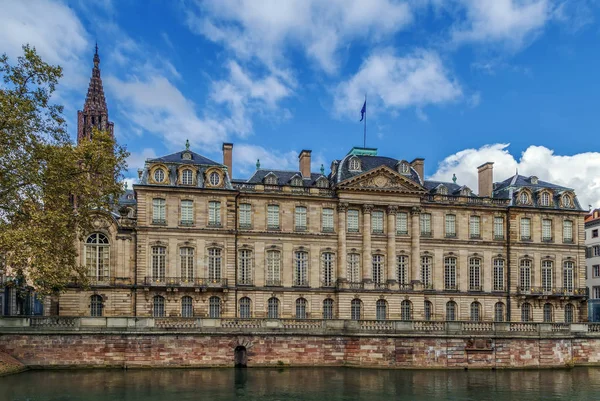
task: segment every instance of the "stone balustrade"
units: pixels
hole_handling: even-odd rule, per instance
[[[593,337],[600,337],[600,323],[522,323],[518,322],[426,321],[372,320],[273,319],[250,319],[224,318],[220,319],[167,317],[161,318],[131,317],[4,317],[0,319],[0,333],[48,331],[82,331],[169,332],[173,331],[192,332],[205,332],[226,334],[249,333],[257,334],[296,333],[323,335],[371,335],[426,336],[497,336],[554,337],[558,336]]]

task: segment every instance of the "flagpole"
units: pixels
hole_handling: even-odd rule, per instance
[[[365,93],[365,107],[364,124],[364,139],[363,148],[366,148],[366,133],[367,115],[366,103],[367,97]]]

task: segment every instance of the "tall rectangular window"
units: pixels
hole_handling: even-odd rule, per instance
[[[351,209],[347,211],[347,226],[348,232],[358,232],[359,230],[359,211],[354,209]]]
[[[295,252],[294,269],[294,286],[308,286],[308,252],[300,251]]]
[[[421,236],[431,237],[431,214],[427,213],[423,213],[421,214],[420,215],[420,228]]]
[[[372,260],[372,278],[374,283],[383,283],[384,281],[384,271],[383,256],[379,255],[373,255]]]
[[[520,263],[520,274],[519,278],[520,290],[527,293],[531,291],[531,260],[527,259],[523,259]]]
[[[447,214],[445,217],[445,236],[451,238],[456,237],[456,216],[452,214]]]
[[[551,241],[552,239],[552,220],[548,219],[542,219],[542,241]]]
[[[330,287],[334,286],[334,254],[329,252],[322,253],[322,278],[323,282],[322,283],[323,287]]]
[[[166,203],[165,199],[162,199],[157,198],[153,199],[153,210],[152,221],[153,223],[162,224],[166,223]]]
[[[279,229],[280,227],[279,210],[279,206],[277,205],[268,205],[267,208],[267,228],[270,229]]]
[[[323,232],[333,232],[334,230],[334,210],[330,208],[324,208],[322,211],[322,228]]]
[[[574,262],[572,261],[566,261],[565,263],[564,261],[563,272],[563,286],[567,292],[572,292],[574,288]]]
[[[252,285],[252,251],[250,250],[244,249],[239,251],[238,260],[239,265],[238,268],[238,284],[243,285]]]
[[[456,279],[456,258],[452,257],[446,257],[444,260],[444,285],[446,290],[457,290]]]
[[[360,270],[359,254],[354,253],[350,253],[347,257],[347,280],[351,283],[357,283],[361,281]]]
[[[494,259],[493,264],[493,291],[504,291],[504,259]]]
[[[563,242],[568,243],[572,243],[573,241],[573,222],[569,220],[565,220],[564,222],[563,220]]]
[[[193,223],[193,201],[189,200],[182,200],[181,203],[181,224],[184,225],[192,225]]]
[[[593,265],[592,268],[592,276],[593,278],[597,278],[600,277],[600,265]]]
[[[546,260],[542,262],[541,271],[542,287],[544,291],[551,291],[553,284],[553,271],[552,273],[553,266],[553,262]]]
[[[297,206],[295,209],[295,230],[298,231],[306,231],[307,225],[307,208],[303,206]]]
[[[380,211],[376,210],[371,212],[371,220],[372,232],[375,233],[383,233],[383,225],[384,215],[383,211]]]
[[[221,203],[217,201],[209,201],[209,225],[214,226],[220,226],[221,224]]]
[[[408,256],[403,255],[399,255],[398,257],[397,255],[397,279],[399,284],[401,285],[408,284],[408,271],[409,267],[408,262]]]
[[[281,255],[279,251],[267,251],[267,261],[266,284],[268,286],[281,286]]]
[[[151,248],[152,254],[152,279],[155,281],[165,281],[166,259],[166,247],[156,246]]]
[[[421,259],[421,279],[423,284],[426,289],[430,289],[433,288],[432,283],[431,273],[432,269],[433,258],[428,256],[422,256]]]
[[[600,286],[595,286],[593,287],[592,288],[592,298],[595,299],[599,299],[600,297]]]
[[[469,261],[469,291],[482,291],[481,280],[481,259],[475,258],[471,258]]]
[[[219,281],[221,278],[221,268],[222,264],[221,249],[217,248],[210,248],[208,251],[208,277],[210,281]]]
[[[181,273],[181,277],[184,282],[189,282],[193,281],[194,277],[194,249],[190,247],[181,247],[180,250],[180,259]]]
[[[470,238],[476,239],[481,237],[480,226],[480,216],[470,216],[469,228],[470,234]]]
[[[528,218],[521,218],[520,222],[520,226],[521,240],[531,240],[531,220]]]
[[[239,209],[239,227],[242,228],[250,228],[251,226],[251,204],[247,203],[241,203]]]
[[[404,212],[398,212],[396,217],[397,221],[396,222],[396,226],[397,234],[400,235],[407,235],[408,233],[408,214]]]
[[[500,217],[494,217],[494,239],[499,240],[504,239],[504,218]]]

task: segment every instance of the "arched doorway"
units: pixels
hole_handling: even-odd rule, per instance
[[[247,351],[246,347],[240,345],[235,348],[234,353],[234,366],[237,368],[246,368],[247,366]]]

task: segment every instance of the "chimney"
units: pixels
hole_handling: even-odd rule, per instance
[[[481,197],[491,197],[493,190],[493,162],[487,162],[478,167],[478,195]]]
[[[231,179],[233,178],[232,171],[232,155],[233,143],[223,143],[222,147],[223,155],[223,163],[226,167],[227,166],[229,178]]]
[[[410,166],[415,169],[415,170],[418,174],[421,181],[422,182],[424,182],[424,159],[422,158],[415,158],[411,163],[410,161]]]
[[[302,150],[299,155],[299,167],[301,174],[303,178],[310,178],[311,176],[311,150]]]

